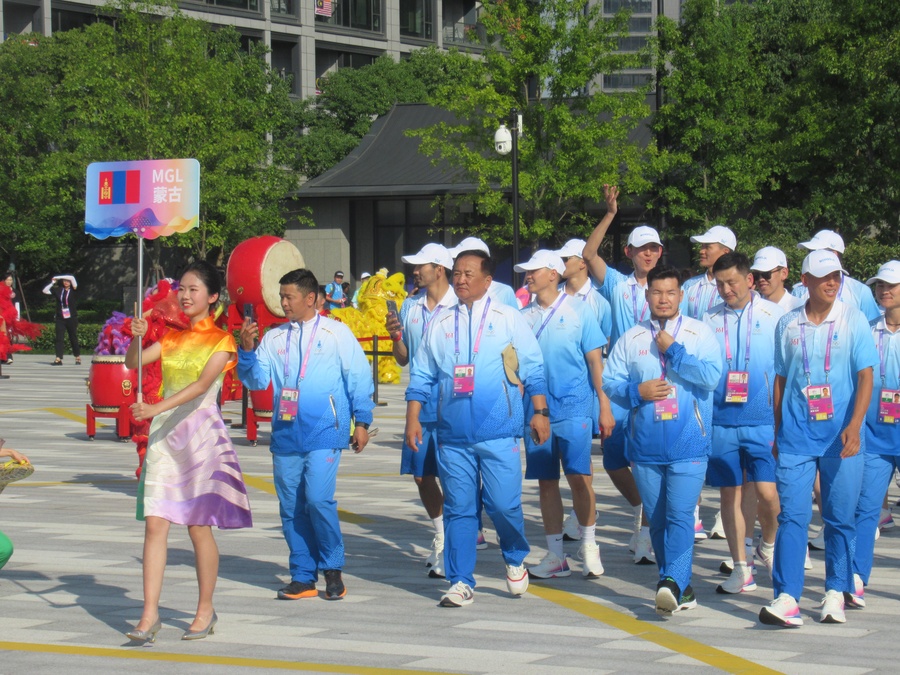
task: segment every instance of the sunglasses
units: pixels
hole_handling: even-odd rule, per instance
[[[783,268],[777,267],[769,271],[753,271],[753,277],[758,280],[762,280],[769,281],[774,273]]]

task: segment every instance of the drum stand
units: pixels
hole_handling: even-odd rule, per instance
[[[90,404],[86,404],[86,429],[89,440],[93,441],[96,434],[96,418],[111,418],[116,419],[116,432],[120,441],[127,442],[132,437],[131,421],[130,410],[128,406],[121,406],[117,409],[102,407],[96,409]]]

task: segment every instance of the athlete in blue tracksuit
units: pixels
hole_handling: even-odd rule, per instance
[[[740,253],[726,253],[713,264],[713,273],[724,300],[703,315],[703,320],[714,332],[725,366],[714,394],[712,449],[706,479],[710,486],[720,488],[723,526],[735,566],[730,579],[716,589],[722,593],[737,593],[755,590],[756,585],[747,561],[752,562],[752,551],[747,554],[744,541],[746,526],[741,508],[742,488],[745,481],[754,484],[761,506],[759,517],[763,531],[762,543],[767,553],[774,543],[777,526],[778,503],[775,482],[775,461],[771,451],[774,438],[774,416],[772,392],[774,381],[774,337],[776,325],[785,310],[751,290],[753,278],[748,257]]]
[[[244,385],[253,390],[265,390],[271,382],[274,392],[271,450],[273,454],[274,478],[284,533],[290,552],[291,584],[278,591],[281,599],[314,597],[318,570],[325,571],[327,599],[342,597],[345,591],[339,575],[344,563],[344,550],[334,493],[341,451],[349,446],[351,417],[355,418],[354,449],[359,453],[366,446],[374,405],[371,369],[357,340],[345,324],[317,315],[315,307],[319,283],[310,271],[301,269],[288,273],[281,280],[281,303],[289,322],[269,329],[254,350],[254,341],[259,332],[255,323],[246,320],[241,331],[241,348],[238,352],[238,374]]]
[[[544,360],[544,371],[549,391],[548,403],[551,414],[551,436],[545,444],[538,444],[526,436],[526,478],[539,480],[541,513],[549,551],[540,564],[529,569],[530,576],[541,578],[567,576],[570,572],[563,550],[563,509],[559,486],[561,464],[571,489],[579,527],[584,576],[599,576],[604,572],[595,538],[595,517],[596,499],[592,484],[591,444],[595,403],[602,384],[602,349],[607,342],[594,313],[584,301],[560,288],[557,281],[566,268],[560,256],[554,252],[539,249],[528,262],[517,266],[515,271],[524,272],[528,289],[536,297],[521,313],[538,340]]]
[[[737,244],[735,235],[730,229],[722,225],[714,225],[705,233],[690,237],[691,242],[699,244],[698,261],[707,271],[685,281],[683,285],[684,297],[680,307],[681,314],[700,320],[714,305],[722,301],[712,270],[715,263],[720,257],[735,250]]]
[[[617,212],[618,187],[604,186],[607,213],[589,237],[583,251],[583,258],[599,292],[610,304],[612,317],[609,349],[612,350],[619,338],[630,328],[650,317],[645,293],[647,276],[661,258],[663,248],[658,234],[655,229],[645,225],[638,226],[629,235],[624,252],[633,264],[634,272],[627,276],[608,265],[599,254],[598,250]],[[603,442],[603,466],[615,486],[628,501],[634,512],[634,531],[630,547],[634,552],[634,563],[639,564],[653,564],[648,527],[642,527],[641,498],[626,457],[628,410],[612,402],[611,407],[615,422],[612,435]]]
[[[703,323],[680,314],[678,308],[682,298],[677,269],[658,265],[649,273],[647,296],[651,318],[628,330],[613,348],[604,375],[604,389],[614,403],[630,409],[628,453],[648,518],[659,569],[656,603],[658,612],[664,615],[697,605],[690,585],[694,536],[693,511],[704,482],[711,439],[713,394],[721,376],[722,361],[713,332]]]
[[[452,588],[440,599],[443,606],[459,606],[472,603],[476,552],[478,475],[481,469],[484,508],[494,523],[507,569],[507,587],[516,596],[527,590],[527,574],[522,563],[530,549],[525,536],[521,500],[521,465],[519,440],[525,427],[520,380],[536,411],[529,424],[542,443],[550,436],[542,353],[535,338],[519,312],[493,300],[488,293],[493,271],[491,258],[482,251],[461,252],[454,264],[454,287],[459,303],[454,309],[442,312],[429,326],[423,342],[413,360],[407,392],[406,442],[414,449],[423,441],[419,416],[422,406],[438,389],[438,467],[444,491],[445,571]]]
[[[777,462],[776,479],[781,507],[772,571],[775,601],[760,611],[761,622],[786,627],[802,626],[798,603],[803,590],[804,566],[812,508],[810,496],[817,469],[820,475],[826,546],[826,594],[821,616],[822,622],[844,622],[844,593],[854,590],[852,567],[855,532],[855,512],[861,487],[865,441],[862,429],[871,394],[873,367],[879,363],[868,323],[860,310],[836,300],[843,270],[834,252],[823,250],[812,252],[803,262],[802,277],[811,294],[805,305],[784,315],[777,325],[775,340],[775,409]]]
[[[875,285],[875,297],[885,311],[885,316],[870,322],[879,360],[874,373],[875,377],[871,401],[866,416],[865,434],[866,438],[863,481],[856,513],[856,548],[853,566],[854,576],[854,591],[845,594],[845,600],[856,606],[865,606],[864,587],[869,585],[873,562],[874,543],[883,499],[895,468],[900,467],[900,406],[900,302],[900,261],[895,260],[882,265],[877,274],[866,283]]]

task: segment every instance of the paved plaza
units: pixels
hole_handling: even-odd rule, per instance
[[[512,674],[742,672],[829,673],[896,672],[900,631],[900,528],[885,532],[876,546],[875,567],[866,610],[848,610],[846,625],[818,625],[818,604],[823,596],[824,554],[814,551],[801,608],[806,625],[795,631],[762,627],[756,619],[760,607],[771,600],[771,580],[761,567],[756,592],[735,597],[716,594],[719,562],[728,556],[724,540],[697,543],[693,583],[700,606],[664,622],[653,611],[656,567],[633,565],[627,548],[632,512],[600,469],[599,445],[595,449],[596,485],[601,512],[597,533],[606,575],[584,580],[576,560],[569,578],[532,584],[526,596],[513,598],[506,593],[503,561],[488,523],[489,549],[479,552],[475,604],[461,608],[437,607],[446,582],[427,578],[424,563],[433,534],[411,478],[397,475],[404,415],[403,387],[380,385],[374,425],[381,430],[361,455],[345,453],[337,483],[347,555],[344,576],[349,595],[339,603],[316,599],[278,601],[274,592],[288,581],[287,557],[272,483],[267,424],[262,425],[259,445],[253,448],[240,428],[232,431],[249,490],[254,520],[253,529],[216,533],[222,561],[215,601],[219,619],[215,634],[204,641],[182,642],[179,638],[191,621],[196,602],[193,555],[185,527],[173,527],[161,611],[163,628],[155,645],[133,646],[122,634],[140,618],[142,524],[135,520],[135,445],[118,441],[110,418],[90,443],[85,432],[88,364],[51,367],[52,356],[18,354],[0,382],[0,437],[32,459],[35,475],[8,487],[0,497],[0,528],[15,542],[15,554],[0,574],[0,674],[129,672],[138,673],[242,673],[286,670],[338,673],[508,673]],[[523,502],[533,563],[545,553],[536,481],[524,486]],[[710,527],[719,501],[716,492],[706,489],[701,511]],[[229,402],[224,415],[238,424],[240,407]]]

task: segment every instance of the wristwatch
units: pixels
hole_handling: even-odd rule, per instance
[[[356,422],[355,427],[360,427],[367,430],[367,432],[370,426],[370,424],[369,423],[361,422]]]
[[[541,409],[535,410],[535,414],[544,415],[542,416],[549,417],[550,413],[549,408],[545,408]]]

